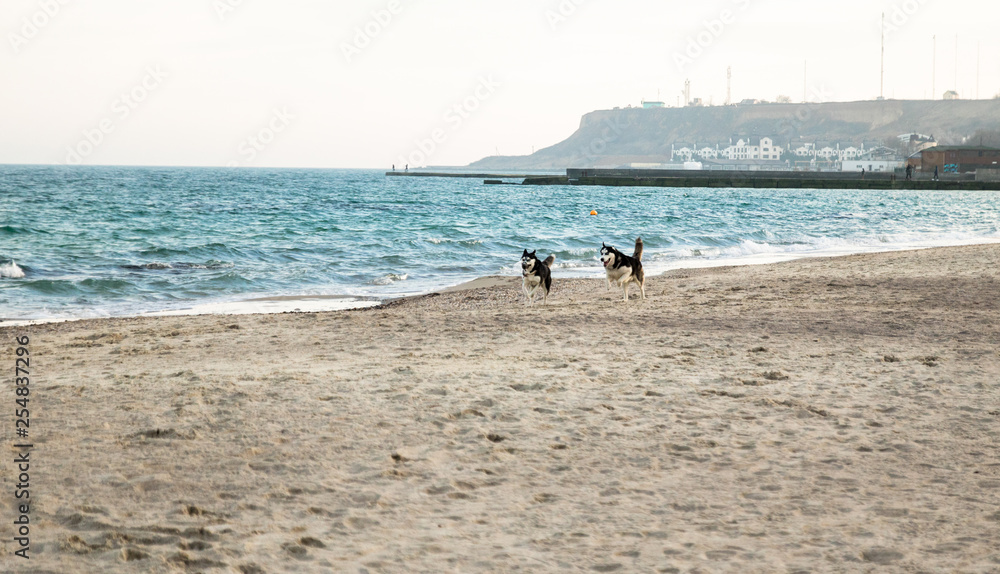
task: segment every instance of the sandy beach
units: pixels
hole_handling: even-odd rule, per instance
[[[5,367],[14,368],[14,336],[31,337],[31,562],[14,557],[13,384],[6,380],[0,570],[18,572],[372,572],[1000,572],[1000,244],[805,260],[773,265],[673,271],[647,280],[648,300],[624,303],[599,280],[557,280],[547,307],[526,308],[517,278],[490,278],[460,289],[360,310],[310,314],[126,318],[0,329]]]

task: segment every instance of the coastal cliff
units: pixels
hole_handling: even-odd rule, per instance
[[[559,169],[577,167],[613,167],[628,163],[657,163],[669,161],[672,145],[681,143],[714,146],[734,138],[773,137],[775,144],[785,147],[795,142],[881,143],[907,133],[931,134],[942,144],[957,144],[981,130],[1000,130],[1000,99],[939,101],[890,100],[834,103],[756,104],[729,106],[646,109],[636,108],[596,111],[584,116],[578,130],[564,141],[527,156],[492,156],[470,164],[470,168],[496,170],[525,169]]]

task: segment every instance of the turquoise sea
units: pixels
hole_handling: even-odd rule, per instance
[[[603,240],[629,252],[637,235],[644,237],[647,265],[651,272],[680,267],[771,261],[799,257],[1000,241],[1000,203],[996,192],[917,192],[494,186],[472,179],[386,178],[380,170],[317,170],[0,166],[0,318],[7,320],[100,317],[182,310],[265,298],[345,295],[373,299],[424,292],[487,275],[516,275],[522,248],[557,255],[556,277],[601,275],[598,252]]]

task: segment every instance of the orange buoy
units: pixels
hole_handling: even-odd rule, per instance
[[[589,214],[592,216],[597,216],[598,214],[599,213],[595,210],[594,210]]]

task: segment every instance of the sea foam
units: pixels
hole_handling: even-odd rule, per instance
[[[13,260],[8,264],[0,265],[0,278],[6,278],[17,279],[26,277],[24,271]]]
[[[397,274],[391,273],[375,279],[371,281],[371,285],[385,286],[400,282],[405,281],[409,278],[409,274]]]

